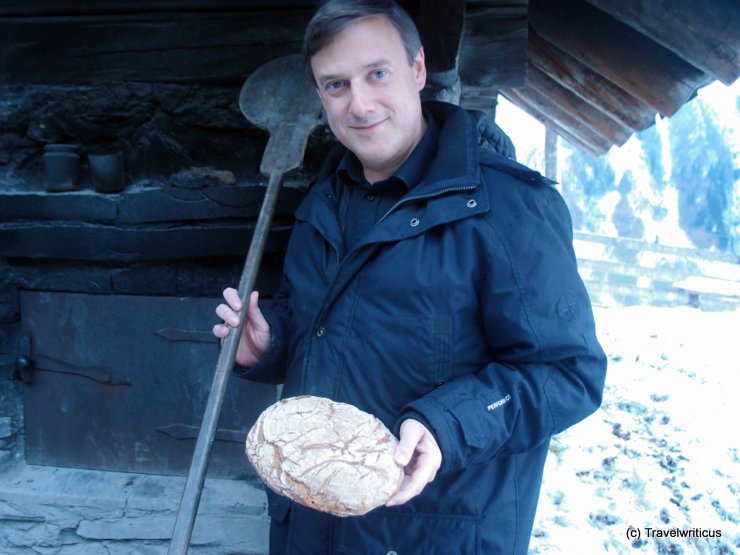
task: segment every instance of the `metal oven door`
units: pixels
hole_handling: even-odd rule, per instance
[[[216,320],[214,312],[218,299],[100,295],[33,291],[21,293],[22,329],[30,341],[31,372],[27,373],[25,396],[26,461],[30,464],[162,474],[187,474],[218,357],[218,345],[210,330]],[[276,400],[276,387],[235,378],[230,380],[209,465],[209,476],[235,478],[253,474],[244,452],[244,438],[261,411]]]

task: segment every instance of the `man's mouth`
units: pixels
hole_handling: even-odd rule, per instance
[[[348,123],[347,127],[355,131],[363,132],[368,131],[372,131],[385,121],[384,119],[373,122],[364,122]]]

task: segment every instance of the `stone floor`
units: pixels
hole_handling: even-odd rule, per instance
[[[21,462],[3,467],[0,477],[0,552],[7,555],[36,553],[47,555],[157,555],[167,553],[171,534],[185,482],[185,477],[135,474],[25,465]],[[268,525],[265,494],[258,486],[242,481],[207,478],[194,528],[189,553],[216,555],[262,555],[267,553]]]

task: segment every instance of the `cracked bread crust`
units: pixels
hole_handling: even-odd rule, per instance
[[[351,405],[316,396],[301,396],[284,399],[268,407],[259,417],[247,436],[246,453],[257,473],[272,490],[308,507],[339,516],[361,515],[383,504],[400,486],[404,474],[393,458],[398,441],[379,419]]]

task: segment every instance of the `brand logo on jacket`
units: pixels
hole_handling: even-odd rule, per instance
[[[490,411],[496,410],[509,401],[510,401],[511,397],[508,393],[506,396],[491,404],[487,406],[487,410]]]

